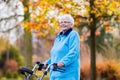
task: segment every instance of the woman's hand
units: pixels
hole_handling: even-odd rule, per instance
[[[63,67],[65,65],[61,62],[58,62],[57,65],[59,67]]]
[[[43,69],[46,69],[48,65],[49,64],[44,64]]]

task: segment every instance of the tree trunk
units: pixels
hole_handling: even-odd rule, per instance
[[[26,66],[29,67],[32,65],[32,40],[31,33],[26,31],[25,29],[24,37],[24,41],[23,44],[24,42],[23,46],[24,44],[24,48],[25,62]],[[24,0],[23,3],[24,7],[28,8],[27,9],[27,10],[24,15],[24,20],[26,21],[30,21],[30,17],[29,8],[28,4],[29,0]]]
[[[25,62],[27,67],[31,67],[32,65],[32,44],[31,33],[25,31],[24,38],[24,42],[25,56],[25,61],[27,62]]]
[[[90,35],[90,50],[91,50],[91,55],[90,56],[92,57],[90,59],[91,60],[91,66],[90,67],[91,67],[91,75],[90,76],[92,77],[90,78],[91,80],[96,80],[96,49],[95,49],[95,31],[96,31],[96,18],[95,18],[95,14],[94,13],[91,13],[92,10],[95,10],[93,8],[94,7],[94,0],[90,0],[90,8],[91,8],[91,11],[90,11],[90,20],[91,22],[90,22],[91,35]],[[92,20],[92,21],[91,21]]]
[[[11,56],[9,56],[10,54],[9,48],[10,50],[9,39],[7,42],[7,49],[6,58],[6,62],[9,61],[9,57]]]

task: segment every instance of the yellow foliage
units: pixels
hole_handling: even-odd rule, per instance
[[[111,15],[114,13],[116,15],[120,14],[119,13],[118,10],[119,12],[120,2],[116,0],[100,0],[102,1],[98,0],[95,0],[94,4],[96,5],[94,6],[95,8],[94,14],[95,12],[96,17],[100,17],[101,15],[101,18],[104,14]]]
[[[103,18],[104,13],[106,15],[107,15],[111,16],[114,12],[115,15],[118,15],[120,12],[119,13],[120,2],[116,0],[95,0],[94,2],[95,6],[93,6],[93,10],[90,9],[90,5],[88,1],[88,4],[87,2],[79,3],[74,2],[74,0],[38,0],[36,1],[28,2],[28,4],[31,10],[30,11],[31,21],[27,23],[27,22],[24,23],[26,30],[31,31],[30,29],[33,29],[38,30],[44,32],[44,31],[48,31],[48,33],[54,33],[52,34],[56,33],[58,26],[57,19],[55,19],[59,16],[58,15],[66,13],[72,14],[70,15],[74,16],[75,20],[75,26],[78,26],[79,25],[81,21],[77,20],[81,18],[77,17],[79,18],[75,17],[81,15],[80,11],[85,8],[86,10],[83,15],[87,17],[89,17],[89,12],[93,13],[93,15],[94,13],[96,18],[101,18],[99,19]],[[92,21],[91,19],[87,21],[89,25],[93,20]],[[25,11],[29,10],[25,7],[24,10]],[[109,30],[109,27],[106,27],[106,30]],[[106,25],[109,24],[104,22],[105,26]],[[45,32],[44,36],[46,34]],[[32,20],[32,24],[31,22]]]
[[[56,18],[57,15],[58,17],[58,15],[62,13],[62,14],[65,13],[73,13],[74,11],[73,7],[74,9],[76,4],[77,3],[73,2],[73,0],[39,0],[37,1],[29,2],[29,5],[32,10],[33,11],[29,14],[31,15],[32,21],[34,21],[34,24],[32,22],[32,24],[30,23],[27,24],[26,22],[25,25],[26,23],[25,28],[29,28],[30,30],[30,28],[37,29],[35,27],[37,27],[38,30],[38,27],[39,26],[33,25],[35,24],[35,23],[40,24],[42,24],[40,25],[44,27],[39,27],[40,30],[41,29],[42,31],[42,28],[47,29],[48,29],[49,25],[50,27],[49,21],[52,21],[52,24],[55,25],[56,25],[57,22],[56,19],[52,19],[55,18]],[[49,11],[53,11],[57,10],[60,12],[55,14],[56,15],[56,16],[54,16],[54,14],[53,17],[54,18],[49,18],[49,16],[47,16],[49,13]],[[39,13],[37,16],[35,10],[37,10],[37,8]],[[27,11],[27,9],[25,6],[25,11]],[[53,14],[55,13],[50,13],[51,16]],[[76,8],[78,6],[77,4]],[[27,25],[30,24],[29,26]],[[75,12],[74,14],[76,14]],[[36,26],[34,27],[32,26]]]
[[[24,7],[24,8],[25,13],[28,9],[27,7]]]

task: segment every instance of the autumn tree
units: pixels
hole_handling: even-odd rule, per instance
[[[88,19],[89,19],[88,24],[89,22],[88,26],[90,29],[90,40],[91,56],[91,80],[96,80],[96,50],[95,52],[96,48],[96,43],[95,45],[96,41],[96,31],[98,30],[102,30],[99,28],[103,27],[104,30],[105,28],[108,32],[110,29],[110,27],[113,27],[109,24],[110,20],[111,19],[115,19],[120,16],[120,12],[118,11],[120,8],[119,9],[120,5],[120,2],[117,0],[112,1],[110,0],[105,0],[101,1],[97,0],[91,0],[86,2],[90,3],[89,4],[88,9],[87,7],[89,16]],[[100,26],[103,25],[105,26]]]

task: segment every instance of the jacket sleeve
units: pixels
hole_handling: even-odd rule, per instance
[[[51,64],[51,58],[49,58],[49,59],[45,61],[45,64]]]
[[[79,35],[77,33],[73,33],[72,36],[71,34],[68,42],[69,42],[69,50],[68,54],[67,54],[62,58],[60,62],[61,62],[65,65],[63,66],[67,66],[72,63],[79,58],[80,52],[80,42]]]

